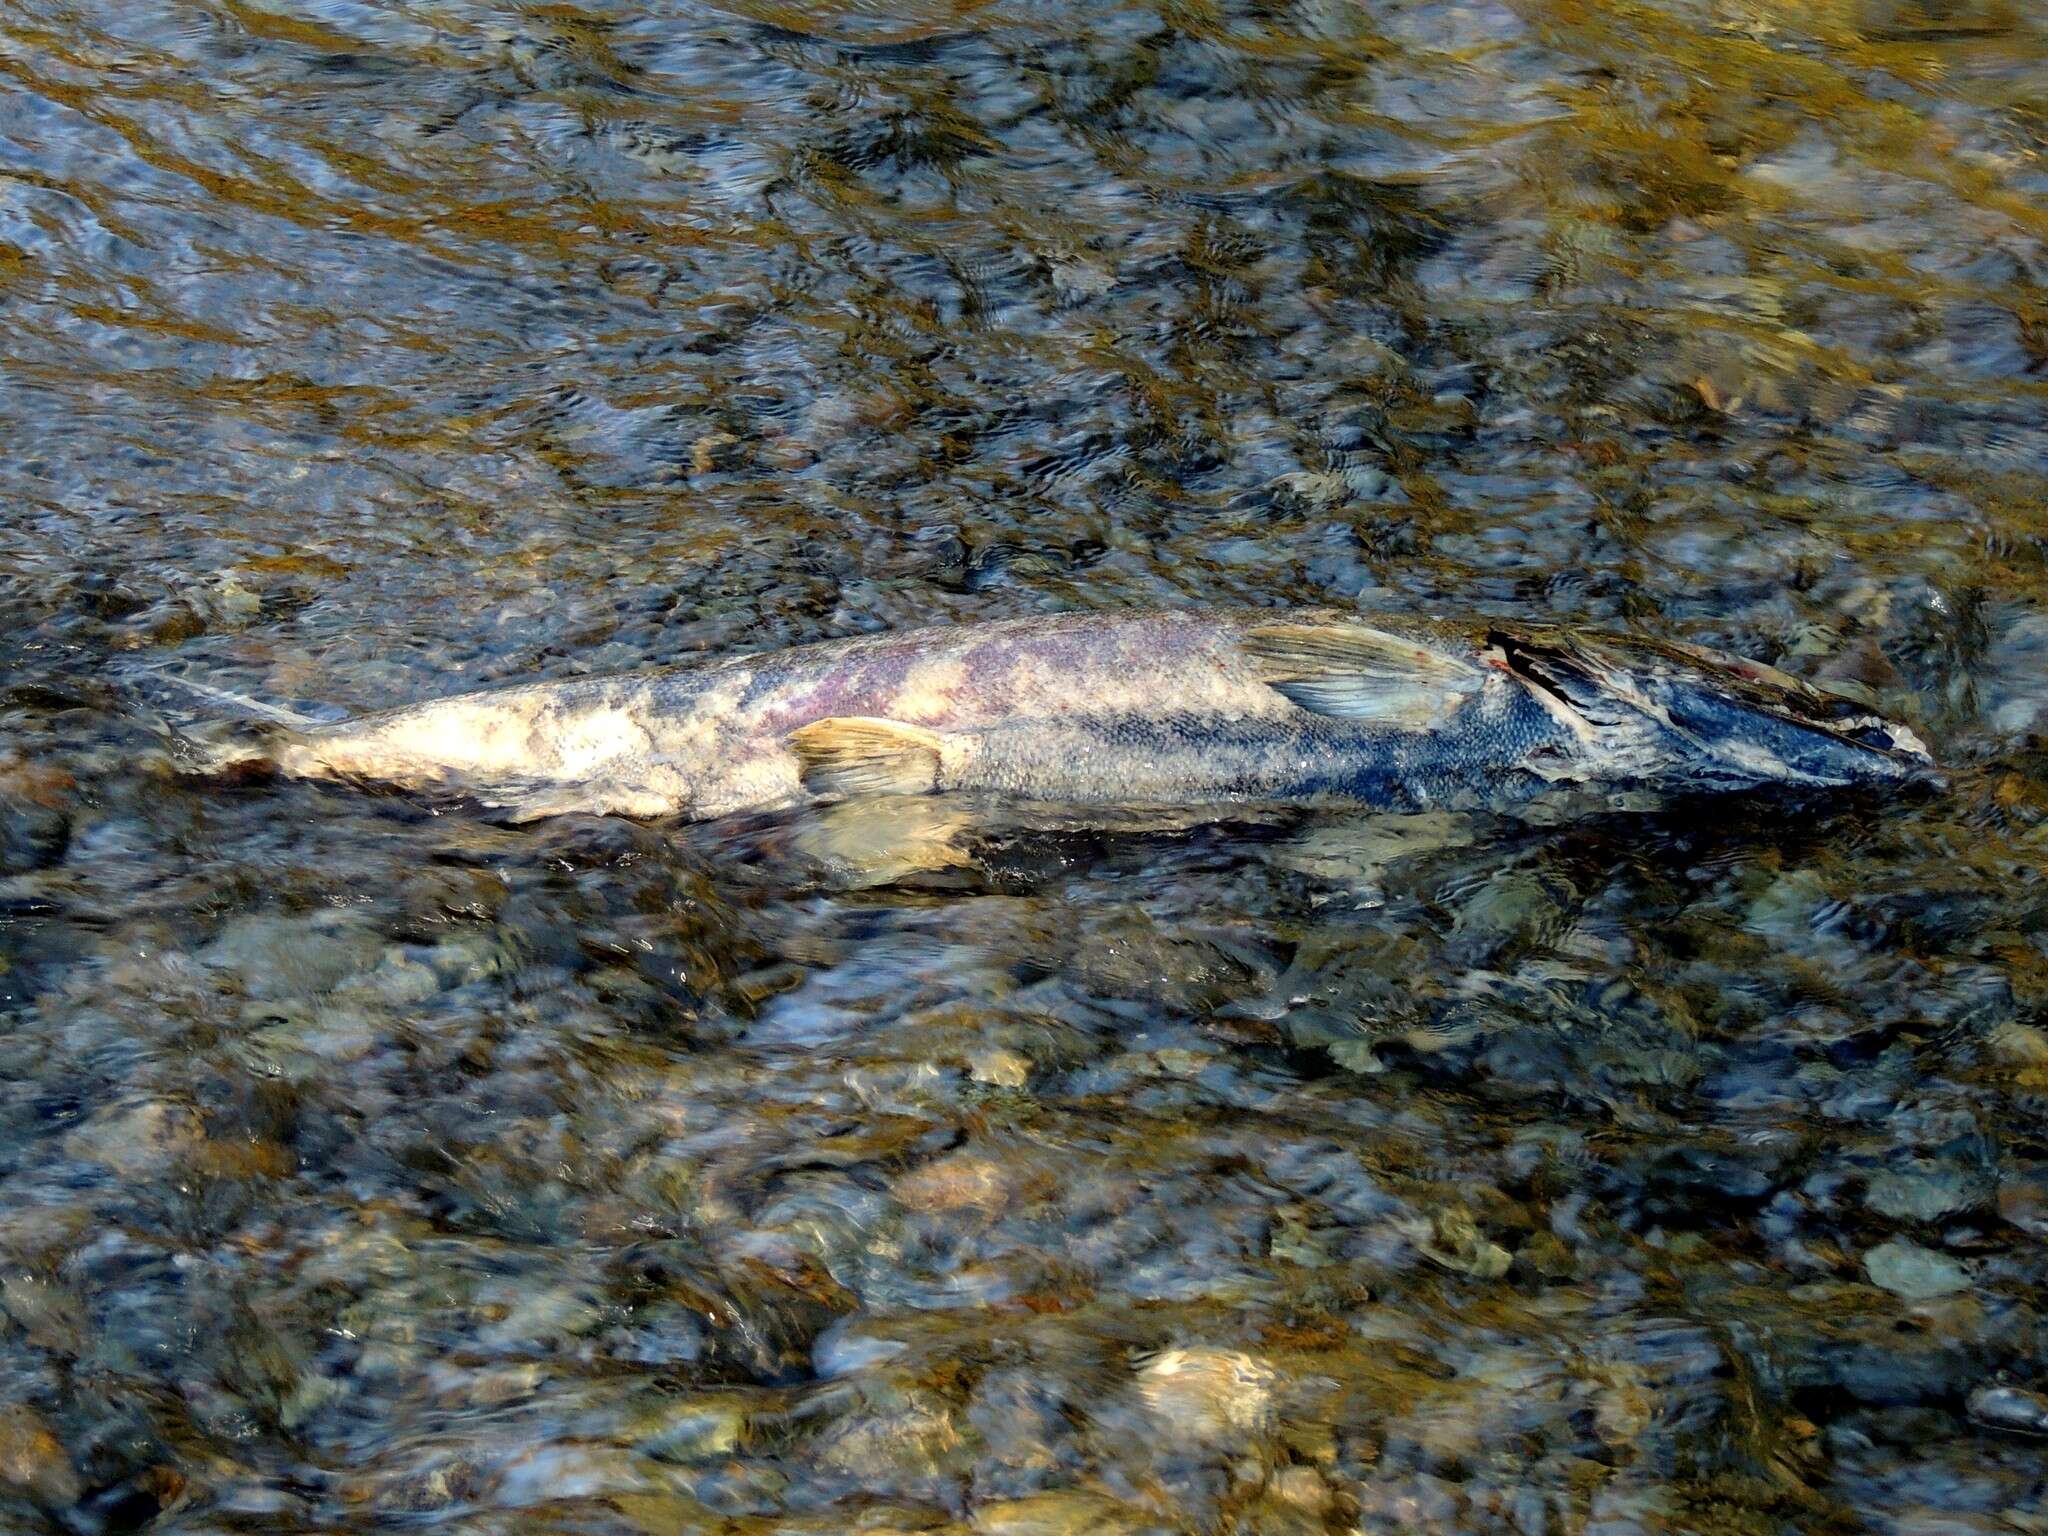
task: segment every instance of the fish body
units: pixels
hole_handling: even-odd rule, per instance
[[[1928,767],[1928,754],[1908,730],[1770,669],[1684,647],[1302,609],[1067,614],[875,635],[636,673],[500,686],[333,723],[265,726],[214,760],[258,759],[286,774],[455,790],[523,819],[575,811],[704,819],[865,795],[957,792],[1080,806],[1330,803],[1407,809],[1520,801],[1555,783],[1715,790],[1774,783],[1816,786],[1897,782]]]

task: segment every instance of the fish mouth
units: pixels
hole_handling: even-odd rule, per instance
[[[1780,783],[1825,786],[1940,780],[1932,754],[1916,732],[1854,698],[1820,687],[1763,663],[1684,642],[1495,629],[1487,638],[1505,669],[1579,720],[1596,755],[1603,740],[1629,741],[1638,754],[1653,743],[1662,773],[1708,785]]]
[[[1909,766],[1932,771],[1935,767],[1932,754],[1918,735],[1908,727],[1876,715],[1866,715],[1849,724],[1825,727],[1828,733],[1850,745],[1898,759]]]

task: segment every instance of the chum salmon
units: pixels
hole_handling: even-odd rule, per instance
[[[327,723],[252,704],[267,717],[187,754],[203,770],[248,763],[286,775],[454,791],[522,821],[569,811],[702,819],[864,796],[952,792],[1078,806],[1346,805],[1406,809],[1514,804],[1555,785],[1697,791],[1890,784],[1926,775],[1932,760],[1916,735],[1857,702],[1762,665],[1686,645],[1569,631],[1372,616],[1327,609],[1072,613],[869,635],[630,673],[502,685]]]

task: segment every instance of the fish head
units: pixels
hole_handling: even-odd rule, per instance
[[[1627,742],[1627,761],[1651,766],[1642,776],[1707,790],[1775,784],[1818,787],[1900,784],[1938,779],[1932,755],[1917,734],[1852,697],[1816,686],[1767,665],[1694,645],[1638,639],[1496,636],[1492,637],[1515,673],[1575,715],[1596,772],[1604,741]]]

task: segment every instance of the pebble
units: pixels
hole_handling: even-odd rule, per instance
[[[365,973],[361,984],[384,1001],[397,1006],[417,1004],[435,995],[442,987],[441,979],[430,965],[416,958],[402,946],[390,946],[384,952],[375,968]]]
[[[1865,1256],[1865,1269],[1874,1285],[1910,1300],[1931,1299],[1967,1290],[1971,1284],[1969,1272],[1960,1261],[1902,1238],[1895,1238],[1870,1250]]]
[[[1264,1431],[1271,1422],[1277,1373],[1271,1366],[1248,1354],[1213,1347],[1171,1348],[1150,1359],[1138,1372],[1138,1392],[1149,1410],[1162,1426],[1190,1440],[1209,1442],[1241,1438]]]
[[[973,1210],[988,1213],[1000,1212],[1009,1202],[1014,1186],[1014,1171],[991,1159],[968,1152],[957,1152],[910,1170],[896,1181],[892,1190],[899,1202],[921,1213]]]
[[[2048,1239],[2048,1166],[2004,1174],[1999,1185],[1997,1200],[1999,1214],[2004,1221],[2036,1237]]]
[[[624,1448],[574,1441],[541,1444],[508,1459],[495,1482],[493,1502],[503,1507],[524,1508],[566,1499],[615,1496],[652,1491],[660,1487],[649,1471],[651,1462]]]
[[[2048,1031],[2007,1019],[1991,1031],[1987,1042],[1992,1056],[2004,1066],[2022,1069],[2032,1069],[2048,1066]]]
[[[15,1273],[0,1282],[0,1307],[35,1347],[74,1358],[85,1351],[90,1333],[90,1320],[85,1305],[76,1293],[54,1281],[25,1273]]]
[[[1863,1197],[1870,1208],[1891,1219],[1934,1222],[1954,1212],[1968,1209],[1982,1199],[1981,1193],[1967,1176],[1952,1168],[1923,1171],[1886,1172],[1873,1176]]]
[[[245,626],[259,616],[262,606],[262,596],[243,582],[236,571],[223,571],[217,577],[210,598],[216,617],[225,627],[238,628]]]
[[[984,1503],[973,1514],[972,1529],[982,1536],[1138,1536],[1142,1533],[1163,1532],[1171,1528],[1109,1498],[1083,1491],[1058,1491]]]
[[[1320,1517],[1328,1513],[1335,1503],[1334,1495],[1329,1485],[1313,1467],[1291,1466],[1277,1469],[1268,1480],[1267,1491],[1273,1498],[1311,1515]]]
[[[693,474],[700,476],[728,467],[736,456],[732,451],[740,444],[740,439],[732,433],[724,431],[713,431],[697,438],[692,445],[691,465]]]
[[[989,1048],[968,1057],[969,1075],[975,1081],[1001,1087],[1021,1088],[1026,1085],[1033,1069],[1033,1061],[1019,1052],[1002,1048]]]
[[[1514,1257],[1507,1249],[1483,1236],[1470,1212],[1462,1207],[1452,1207],[1439,1212],[1435,1218],[1431,1237],[1417,1245],[1424,1255],[1441,1266],[1487,1280],[1497,1279],[1508,1273]]]
[[[247,995],[261,999],[290,999],[330,991],[346,978],[376,961],[382,946],[360,919],[345,913],[316,912],[302,915],[251,913],[231,919],[199,955],[209,965],[238,974]]]
[[[1540,1230],[1523,1243],[1515,1256],[1515,1262],[1528,1272],[1547,1280],[1560,1280],[1572,1277],[1577,1266],[1570,1250],[1555,1234]]]
[[[941,1477],[965,1445],[950,1404],[931,1393],[913,1388],[901,1393],[882,1393],[862,1411],[843,1417],[815,1446],[811,1454],[817,1463],[867,1486],[906,1476],[919,1481]]]
[[[126,1178],[161,1174],[171,1162],[189,1157],[207,1141],[199,1115],[189,1107],[154,1101],[104,1109],[65,1138],[65,1150],[70,1157],[97,1163]]]
[[[1966,1400],[1966,1410],[1972,1419],[1988,1427],[2028,1434],[2048,1436],[2048,1395],[2021,1387],[2006,1385],[1985,1385],[1971,1391]]]
[[[740,1447],[746,1433],[749,1415],[747,1401],[735,1395],[697,1393],[665,1401],[638,1421],[638,1445],[642,1451],[667,1462],[686,1462],[713,1460],[730,1455]]]
[[[76,1503],[82,1494],[80,1479],[62,1445],[43,1418],[27,1405],[16,1404],[0,1407],[0,1483],[47,1506],[68,1506]]]

